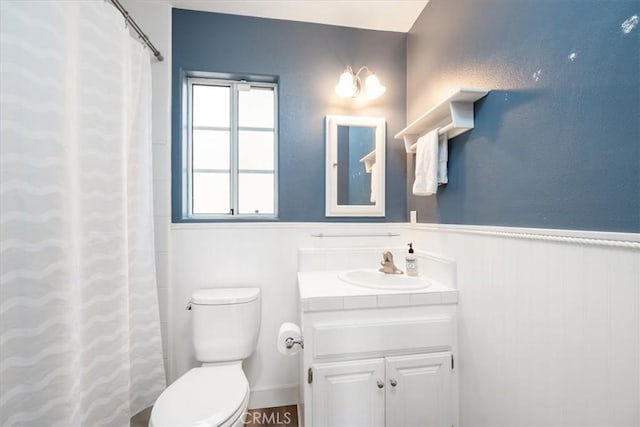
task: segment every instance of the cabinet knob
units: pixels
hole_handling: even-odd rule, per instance
[[[397,385],[397,381],[394,379],[390,379],[390,384],[392,387],[396,387]]]
[[[381,389],[384,387],[384,383],[382,381],[378,380],[377,382],[377,386],[380,390]]]

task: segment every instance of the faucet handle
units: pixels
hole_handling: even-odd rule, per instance
[[[396,267],[393,261],[393,255],[391,251],[385,250],[383,253],[383,262],[380,264],[384,267],[379,271],[389,274],[402,274],[402,271]]]

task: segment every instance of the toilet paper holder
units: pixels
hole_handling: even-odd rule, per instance
[[[304,349],[304,343],[302,338],[298,339],[300,340],[295,340],[293,337],[287,337],[285,340],[285,345],[286,349],[290,349],[294,347],[293,346],[297,344],[301,346],[302,349]]]

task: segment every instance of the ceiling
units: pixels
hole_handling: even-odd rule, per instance
[[[377,30],[403,32],[408,32],[419,15],[429,0],[170,0],[171,4],[177,8],[250,16],[327,24]]]

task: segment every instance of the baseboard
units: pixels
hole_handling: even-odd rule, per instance
[[[251,389],[248,409],[269,408],[283,406],[294,405],[298,405],[298,385],[292,385],[281,385]]]

